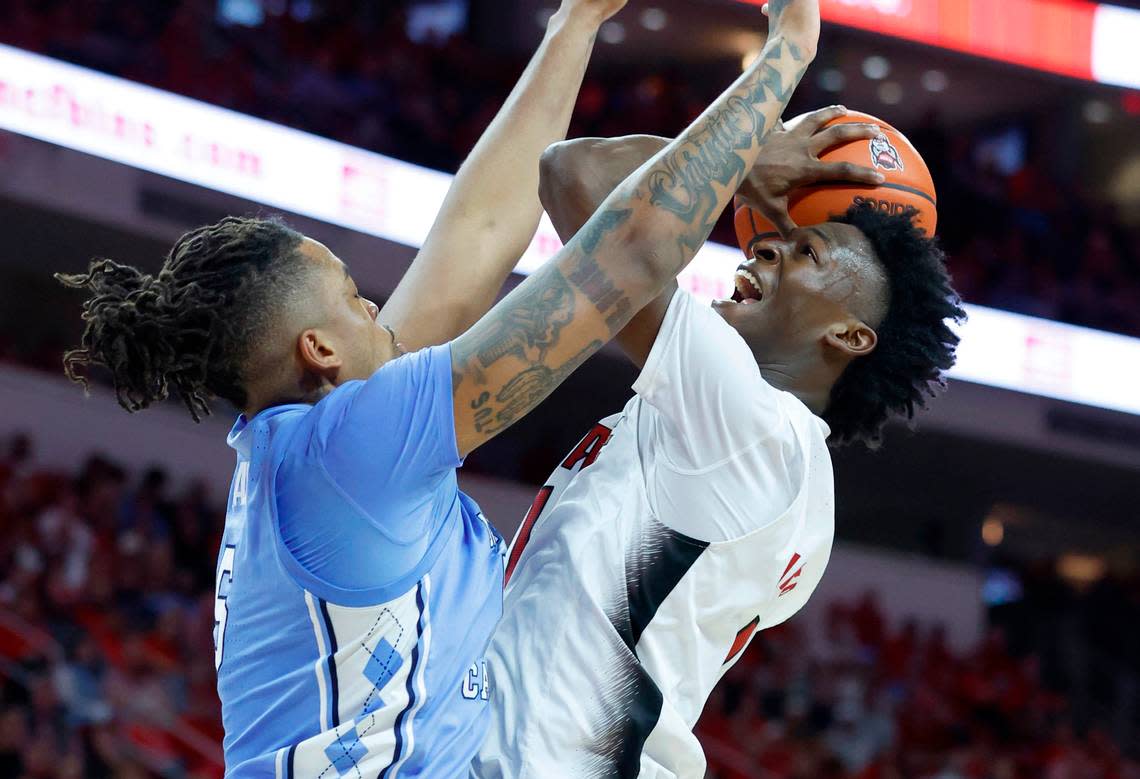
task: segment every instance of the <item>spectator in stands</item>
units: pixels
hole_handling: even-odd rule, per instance
[[[0,542],[0,776],[30,779],[40,777],[221,777],[220,728],[211,651],[212,577],[199,572],[201,554],[178,553],[179,546],[216,545],[221,519],[198,484],[172,500],[159,471],[145,473],[132,493],[129,476],[105,457],[90,457],[75,479],[35,465],[27,438],[0,446],[0,511],[6,530]],[[851,603],[830,603],[820,646],[811,646],[796,620],[761,634],[711,696],[698,727],[714,779],[1140,779],[1140,765],[1117,744],[1137,744],[1136,711],[1113,689],[1107,726],[1116,728],[1118,742],[1094,728],[1078,736],[1073,705],[1045,686],[1036,656],[1014,656],[1001,629],[993,629],[973,653],[953,653],[942,626],[890,625],[872,592]],[[1083,595],[1039,601],[1050,614],[1020,621],[1034,631],[1029,646],[1055,623],[1070,631],[1065,641],[1094,641],[1081,655],[1103,668],[1135,667],[1134,636],[1118,626],[1140,625],[1140,580],[1113,578]],[[1069,681],[1093,678],[1092,666],[1060,675]],[[1062,602],[1089,622],[1065,620]],[[168,522],[138,520],[158,511]],[[1097,690],[1073,689],[1094,701]]]

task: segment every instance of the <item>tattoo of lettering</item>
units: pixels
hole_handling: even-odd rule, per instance
[[[747,167],[739,152],[747,150],[760,141],[767,131],[765,109],[775,104],[784,106],[807,67],[802,67],[785,85],[780,64],[786,72],[785,56],[796,62],[802,61],[802,52],[793,45],[779,39],[759,63],[751,77],[744,82],[716,109],[709,112],[700,128],[658,163],[648,180],[649,201],[653,205],[674,213],[692,227],[679,235],[678,242],[682,249],[695,252],[711,232],[718,214],[719,199],[714,183],[735,192],[747,175]]]
[[[610,329],[610,334],[617,334],[633,315],[633,304],[598,264],[595,255],[605,236],[629,219],[632,209],[602,212],[587,222],[581,231],[571,259],[572,264],[567,272],[567,281],[576,286],[594,306],[598,314],[606,314],[605,323]]]
[[[552,368],[543,364],[534,365],[513,377],[493,398],[490,392],[482,392],[471,404],[475,422],[475,428],[479,433],[495,434],[514,423],[544,398],[586,360],[603,346],[602,340],[595,340],[560,367]]]
[[[600,313],[607,316],[606,322],[612,336],[625,325],[631,315],[632,304],[622,290],[616,286],[597,263],[595,255],[604,237],[630,218],[633,209],[616,209],[601,213],[594,217],[583,227],[577,239],[577,250],[573,256],[573,264],[566,276],[567,280],[581,291]]]

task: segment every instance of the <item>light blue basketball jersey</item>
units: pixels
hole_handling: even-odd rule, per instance
[[[502,542],[473,501],[457,489],[455,469],[460,463],[455,443],[450,348],[444,345],[405,356],[383,366],[371,378],[342,385],[315,405],[278,406],[237,422],[227,441],[238,453],[217,569],[214,636],[228,778],[463,777],[485,734],[488,712],[484,651],[502,608]]]

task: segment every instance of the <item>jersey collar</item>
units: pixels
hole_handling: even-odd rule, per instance
[[[245,458],[251,458],[256,439],[265,435],[268,431],[268,421],[279,414],[298,409],[311,409],[312,405],[304,404],[288,404],[264,409],[251,419],[247,418],[245,414],[239,415],[227,437],[227,444]]]

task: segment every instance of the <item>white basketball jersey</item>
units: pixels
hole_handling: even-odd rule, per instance
[[[508,562],[504,614],[489,647],[494,722],[472,771],[480,778],[704,777],[706,760],[692,730],[713,687],[758,631],[786,620],[804,604],[824,573],[833,540],[833,481],[825,424],[792,395],[768,385],[743,339],[712,310],[678,292],[624,412],[601,421],[554,471],[516,535]]]

